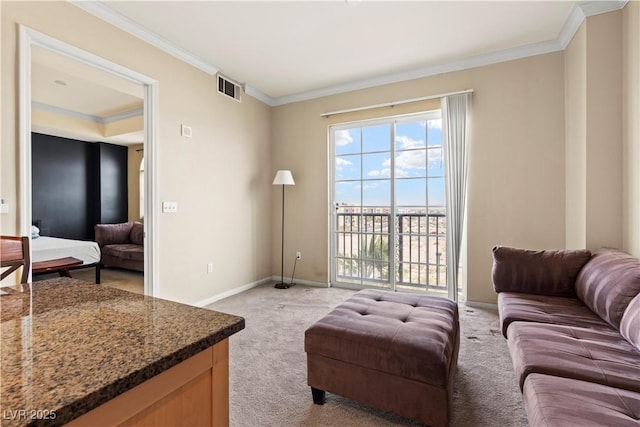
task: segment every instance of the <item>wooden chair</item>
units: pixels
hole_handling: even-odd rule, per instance
[[[28,280],[29,272],[31,266],[29,240],[29,237],[0,236],[0,267],[10,267],[1,273],[0,280],[4,279],[12,273],[22,266],[21,284],[26,284]]]

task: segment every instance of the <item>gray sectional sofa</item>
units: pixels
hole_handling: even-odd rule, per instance
[[[585,250],[535,251],[497,246],[493,248],[493,284],[498,297],[502,333],[507,339],[515,371],[522,391],[525,408],[531,426],[640,426],[640,260],[618,250],[604,248],[592,254]]]

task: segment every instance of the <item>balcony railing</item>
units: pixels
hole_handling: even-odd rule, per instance
[[[339,281],[362,284],[371,286],[390,287],[390,268],[392,261],[395,268],[395,282],[397,288],[415,290],[446,291],[446,218],[444,213],[436,212],[398,213],[393,219],[390,213],[337,212],[336,257],[337,278]],[[395,244],[389,244],[391,233],[390,223],[395,230]]]

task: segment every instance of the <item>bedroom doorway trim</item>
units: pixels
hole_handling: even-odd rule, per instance
[[[157,158],[157,99],[158,81],[149,77],[25,26],[19,25],[19,110],[19,186],[20,232],[24,235],[31,236],[32,210],[31,129],[31,47],[37,46],[138,84],[142,86],[144,97],[143,118],[144,126],[145,196],[145,212],[144,229],[145,233],[144,278],[144,294],[157,297],[159,287],[157,233],[158,221],[155,203],[158,195],[156,170]]]

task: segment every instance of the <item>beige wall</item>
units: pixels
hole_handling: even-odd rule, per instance
[[[565,56],[566,132],[567,162],[566,175],[567,197],[567,246],[573,248],[585,247],[594,250],[604,246],[623,248],[623,219],[625,215],[623,208],[623,82],[622,10],[590,17],[583,23],[566,50]]]
[[[566,248],[577,249],[586,248],[586,179],[587,171],[586,162],[587,158],[586,149],[586,123],[587,119],[586,96],[587,81],[586,64],[586,28],[582,24],[565,50],[565,120],[566,152],[565,159],[566,181]]]
[[[586,21],[587,29],[587,208],[587,232],[586,247],[593,250],[605,246],[621,248],[622,244],[622,63],[621,36],[621,11],[588,17]]]
[[[269,233],[271,222],[270,114],[269,107],[249,96],[244,96],[241,104],[218,95],[215,89],[215,78],[198,70],[103,22],[67,2],[51,2],[35,3],[2,1],[1,5],[2,21],[2,43],[1,196],[9,201],[12,212],[1,217],[1,233],[13,234],[18,231],[19,213],[16,209],[18,199],[17,76],[17,24],[20,23],[158,80],[158,166],[159,209],[161,201],[178,201],[178,212],[173,214],[159,214],[159,271],[160,297],[193,303],[271,275],[272,271],[270,260],[271,240]],[[180,136],[180,123],[193,127],[193,138],[185,139]],[[214,274],[206,274],[209,261],[214,264]]]
[[[329,280],[328,239],[329,216],[327,120],[319,115],[325,112],[455,91],[469,88],[474,90],[472,106],[471,154],[469,173],[467,284],[467,299],[480,302],[496,302],[490,279],[492,246],[498,244],[532,248],[564,248],[565,225],[564,190],[564,113],[563,52],[545,55],[302,102],[274,108],[272,121],[273,169],[291,168],[297,185],[287,189],[287,234],[285,271],[290,273],[296,249],[303,252],[303,260],[297,265],[296,276],[303,279],[325,283]],[[279,203],[273,203],[273,242],[279,242]],[[272,271],[280,269],[280,253],[275,251],[272,257]],[[280,193],[272,189],[273,201],[280,201]]]
[[[628,3],[623,11],[623,150],[623,163],[622,167],[623,175],[623,237],[622,248],[640,258],[640,2],[633,1]]]

